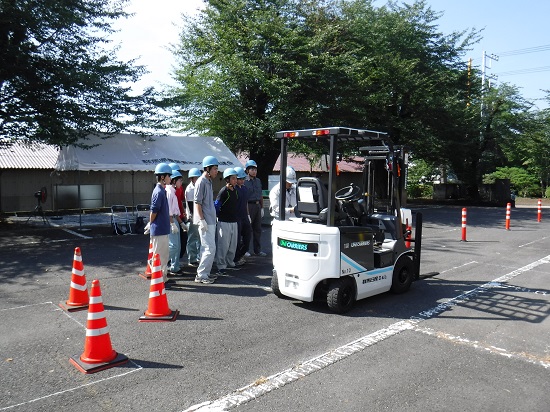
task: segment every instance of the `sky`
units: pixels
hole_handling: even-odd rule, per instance
[[[548,20],[550,13],[550,2],[538,0],[427,0],[433,10],[443,12],[443,16],[437,21],[441,32],[447,34],[472,28],[483,29],[482,35],[483,39],[465,56],[465,60],[471,57],[474,66],[481,70],[483,53],[493,56],[498,56],[498,60],[486,59],[486,74],[497,78],[490,81],[495,84],[508,83],[518,86],[523,97],[534,102],[539,109],[547,108],[549,104],[544,99],[545,94],[541,89],[550,89],[550,32]],[[137,63],[145,66],[150,72],[134,85],[134,90],[139,91],[148,86],[160,86],[166,84],[174,84],[171,75],[175,61],[168,48],[170,44],[177,43],[181,24],[181,13],[194,14],[203,4],[203,0],[131,0],[126,10],[136,15],[127,19],[118,21],[114,27],[121,31],[111,38],[120,45],[119,57],[124,60],[138,58]],[[382,0],[374,2],[378,6],[386,3]]]

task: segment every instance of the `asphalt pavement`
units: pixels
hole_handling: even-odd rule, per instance
[[[28,224],[19,220],[2,224],[0,234],[0,411],[76,410],[125,411],[218,411],[234,409],[240,411],[383,411],[388,410],[421,411],[547,411],[549,406],[550,338],[548,278],[550,274],[550,217],[537,222],[536,207],[513,208],[510,230],[505,230],[504,208],[468,207],[467,242],[461,242],[461,207],[413,207],[413,212],[422,212],[424,220],[421,278],[403,295],[384,294],[357,302],[353,310],[343,316],[331,313],[323,302],[307,303],[274,297],[269,288],[272,268],[269,226],[262,229],[265,258],[252,256],[241,270],[230,272],[212,285],[195,284],[194,269],[188,266],[167,293],[169,306],[181,312],[174,322],[142,323],[137,321],[147,307],[150,282],[138,275],[145,271],[149,237],[142,235],[113,235],[108,215],[83,222],[80,215],[72,223],[44,222],[34,217]],[[80,247],[87,281],[99,279],[112,348],[129,357],[129,363],[89,375],[82,374],[68,360],[81,354],[84,348],[87,312],[65,312],[57,305],[68,298],[74,247]]]

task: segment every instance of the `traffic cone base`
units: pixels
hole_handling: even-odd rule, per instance
[[[72,312],[79,311],[87,309],[89,305],[72,305],[67,301],[65,302],[59,302],[59,307],[68,312]]]
[[[139,273],[138,275],[146,280],[150,280],[151,276],[151,274],[143,273]]]
[[[108,362],[92,363],[88,363],[81,360],[79,356],[74,356],[69,359],[72,364],[81,372],[85,374],[89,374],[97,372],[120,365],[125,363],[129,360],[127,356],[115,352],[117,356],[112,360]]]
[[[144,313],[144,315],[139,318],[139,322],[164,322],[175,321],[177,317],[179,314],[179,310],[174,310],[176,311],[172,311],[169,315],[163,316],[149,316]]]

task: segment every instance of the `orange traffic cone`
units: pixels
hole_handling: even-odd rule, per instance
[[[93,280],[92,284],[90,302],[87,320],[86,335],[84,351],[80,357],[75,356],[70,358],[70,362],[78,369],[85,374],[93,373],[125,363],[129,360],[125,355],[119,354],[112,349],[111,342],[106,319],[104,313],[104,309],[100,287],[99,280]]]
[[[159,254],[155,254],[153,261],[153,271],[151,279],[148,307],[143,316],[139,318],[139,322],[168,321],[174,321],[179,313],[178,310],[173,311],[169,308],[165,288],[163,279]]]
[[[72,272],[69,296],[68,300],[64,302],[60,302],[59,306],[63,309],[70,312],[81,310],[88,308],[89,300],[87,285],[80,248],[76,246],[74,253]]]
[[[153,246],[152,242],[150,242],[148,255],[145,273],[144,274],[140,273],[139,272],[139,276],[143,277],[145,279],[150,279],[152,274],[150,263],[153,259]]]

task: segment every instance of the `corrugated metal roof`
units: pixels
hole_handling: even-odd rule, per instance
[[[58,147],[39,143],[30,145],[19,142],[13,142],[7,139],[0,139],[0,169],[55,169],[58,156]]]
[[[310,165],[309,160],[306,156],[289,153],[287,160],[287,165],[292,166],[296,172],[313,173],[325,172],[328,170],[328,166],[322,164],[323,159],[315,161],[313,165]],[[351,162],[349,161],[338,161],[338,168],[340,172],[362,172],[362,158],[354,157]],[[244,165],[248,159],[247,154],[242,153],[237,156],[240,162]],[[278,173],[280,170],[280,156],[276,162],[273,171]],[[255,159],[258,164],[259,162]]]

